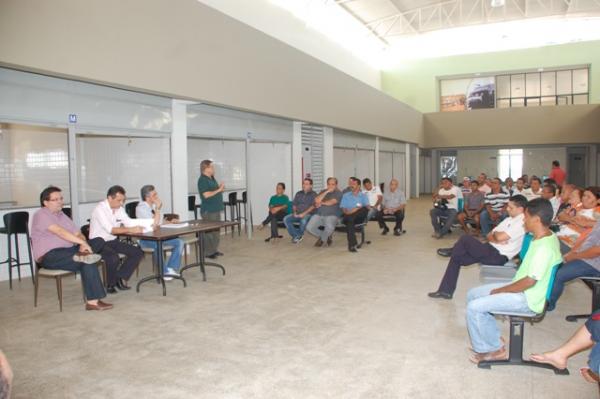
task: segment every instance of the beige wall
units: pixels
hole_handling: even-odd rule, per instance
[[[481,110],[463,112],[431,113],[425,115],[425,147],[430,148],[447,148],[479,146],[555,144],[600,143],[600,105],[575,105],[569,106]]]
[[[361,132],[423,144],[422,114],[381,92],[291,47],[194,0],[102,0],[1,0],[0,5],[0,65],[127,88],[174,97],[190,99]]]

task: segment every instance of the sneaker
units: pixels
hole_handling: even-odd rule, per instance
[[[88,264],[94,264],[100,261],[102,257],[98,254],[97,254],[78,253],[73,256],[73,260],[76,262],[80,262]]]
[[[176,270],[171,268],[169,268],[168,267],[166,275],[167,274],[177,276],[181,275],[180,274],[179,271]]]
[[[332,236],[329,236],[327,239],[327,246],[331,246],[332,244]]]
[[[163,279],[166,281],[172,281],[173,279],[173,277],[165,275],[164,274]]]
[[[300,237],[297,237],[294,239],[296,244],[300,243],[303,239],[303,236],[298,236]]]

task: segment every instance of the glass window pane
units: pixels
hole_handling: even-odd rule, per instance
[[[39,206],[39,196],[41,191],[50,184],[60,187],[66,204],[70,202],[68,162],[67,130],[55,128],[16,124],[0,124],[0,208],[23,207]]]
[[[509,98],[510,96],[510,75],[501,75],[496,77],[497,91],[497,97],[500,98]]]
[[[557,96],[557,104],[560,105],[568,105],[571,103],[570,98],[571,100],[571,96]]]
[[[526,98],[526,105],[527,107],[540,106],[540,99],[538,98]]]
[[[509,108],[510,106],[510,100],[508,99],[504,99],[502,100],[497,100],[497,108]]]
[[[557,94],[571,94],[572,90],[571,71],[567,70],[568,71],[557,71]]]
[[[556,94],[555,87],[556,81],[555,83],[556,76],[556,72],[545,72],[541,74],[541,94],[542,96],[546,95],[547,96]]]
[[[525,95],[525,75],[523,74],[518,74],[516,75],[511,75],[511,97],[524,97]]]
[[[511,107],[524,107],[525,105],[525,99],[523,98],[516,98],[518,99],[513,98],[512,100],[511,98]]]
[[[583,69],[573,70],[573,93],[588,93],[588,69]]]
[[[540,95],[540,73],[529,73],[527,74],[526,75],[526,96],[529,97],[536,97]]]
[[[554,96],[549,96],[547,97],[542,97],[541,100],[541,105],[544,106],[552,106],[556,105],[556,97]]]
[[[573,98],[573,104],[588,104],[588,95],[586,94],[582,94],[580,95],[574,95]]]

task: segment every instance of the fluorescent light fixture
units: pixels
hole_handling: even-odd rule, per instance
[[[505,0],[491,0],[491,4],[490,2],[491,7],[495,8],[499,8],[505,6]]]

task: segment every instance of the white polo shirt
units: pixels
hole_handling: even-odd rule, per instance
[[[462,193],[460,189],[456,186],[453,185],[450,189],[446,190],[447,189],[441,188],[439,189],[438,194],[441,195],[447,196],[448,195],[454,195],[454,198],[446,200],[448,201],[447,207],[450,209],[458,210],[458,199],[462,197]]]
[[[493,247],[497,249],[500,254],[506,256],[509,260],[519,253],[521,249],[525,233],[524,220],[524,214],[521,214],[515,217],[510,217],[506,218],[496,227],[491,231],[500,232],[505,232],[510,237],[507,243],[490,243]]]
[[[122,206],[116,210],[111,209],[107,200],[103,200],[93,210],[90,223],[90,239],[100,237],[107,241],[111,241],[118,238],[110,232],[116,227],[132,227],[145,224],[141,220],[138,222],[134,219],[129,218]]]
[[[368,198],[369,202],[369,204],[372,208],[377,203],[379,196],[382,196],[382,193],[379,187],[375,185],[374,184],[372,188],[373,189],[369,190],[364,189],[363,192]]]

